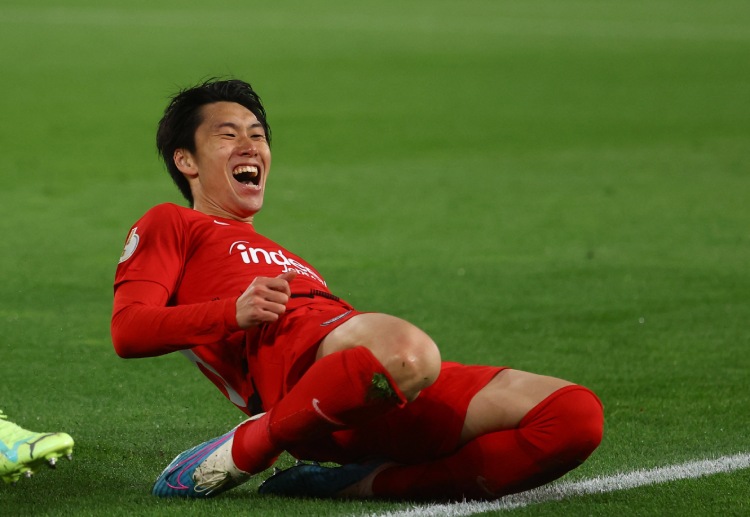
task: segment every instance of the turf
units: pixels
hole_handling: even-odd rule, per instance
[[[77,440],[75,461],[13,486],[0,486],[0,515],[353,515],[408,508],[400,503],[295,501],[257,496],[257,480],[214,501],[159,501],[147,494],[154,478],[176,453],[237,423],[242,416],[180,356],[125,362],[114,355],[109,336],[112,274],[129,227],[152,204],[181,201],[154,152],[154,129],[169,93],[210,76],[237,76],[251,81],[267,103],[274,136],[274,166],[259,229],[316,265],[334,291],[361,308],[398,314],[425,328],[440,345],[445,359],[498,364],[569,378],[593,388],[606,404],[606,439],[589,461],[566,478],[578,479],[748,451],[750,344],[750,66],[750,4],[742,1],[507,1],[256,2],[138,1],[122,3],[82,0],[25,2],[6,0],[0,8],[0,114],[0,201],[4,214],[0,222],[0,407],[19,424],[35,430],[66,430]],[[540,515],[747,514],[747,470],[729,474],[541,505],[512,513]]]

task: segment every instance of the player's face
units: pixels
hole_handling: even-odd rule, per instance
[[[189,180],[194,198],[194,209],[208,214],[243,221],[251,221],[254,214],[262,208],[265,187],[271,164],[271,153],[264,129],[254,114],[242,105],[231,102],[218,102],[202,106],[203,119],[195,134],[195,154],[179,149],[175,154],[175,161]],[[181,162],[185,168],[180,167]]]

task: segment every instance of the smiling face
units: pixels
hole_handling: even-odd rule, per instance
[[[177,149],[174,154],[174,162],[188,180],[194,199],[194,209],[210,215],[247,222],[251,222],[254,215],[262,208],[266,181],[270,170],[271,153],[263,126],[252,112],[240,104],[222,101],[204,105],[201,109],[202,120],[195,133],[195,153],[184,149]]]

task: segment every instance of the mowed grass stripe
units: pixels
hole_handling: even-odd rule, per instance
[[[389,11],[364,9],[360,6],[334,11],[323,11],[306,8],[304,2],[297,5],[306,12],[304,17],[289,16],[288,8],[271,9],[263,15],[263,29],[322,31],[337,30],[352,33],[364,32],[426,33],[455,34],[470,31],[474,34],[565,37],[626,40],[631,42],[666,41],[692,42],[697,40],[723,42],[748,42],[750,35],[744,24],[728,21],[731,15],[716,16],[698,21],[694,19],[675,20],[671,16],[657,13],[652,19],[645,19],[640,12],[619,11],[620,19],[611,12],[587,12],[565,9],[531,15],[488,5],[489,12],[472,11],[456,8],[454,3],[442,2],[443,10],[453,11],[453,23],[446,28],[442,17],[419,16],[406,22],[402,12],[398,16]],[[9,7],[0,12],[0,23],[42,25],[65,25],[103,27],[171,27],[194,26],[224,28],[228,25],[248,25],[244,19],[233,16],[235,7],[215,6],[208,10],[200,3],[197,7],[178,11],[156,7],[138,9],[115,7]],[[417,9],[412,15],[421,14]],[[715,14],[713,9],[706,14]]]

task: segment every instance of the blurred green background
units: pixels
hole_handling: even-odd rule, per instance
[[[316,265],[334,291],[363,310],[390,312],[417,323],[435,338],[447,360],[499,364],[567,378],[594,388],[606,405],[607,427],[603,445],[569,480],[747,451],[750,295],[750,4],[743,1],[384,1],[174,2],[4,1],[0,7],[0,208],[0,408],[27,429],[69,431],[77,440],[76,461],[12,487],[0,486],[0,513],[21,515],[180,514],[184,512],[351,515],[405,508],[398,503],[308,502],[272,500],[255,495],[256,481],[218,500],[198,504],[155,500],[147,493],[154,478],[176,453],[239,422],[241,414],[179,356],[133,361],[117,359],[108,336],[113,274],[128,228],[147,208],[164,201],[183,203],[155,153],[154,129],[171,94],[211,76],[234,76],[250,81],[264,99],[273,131],[274,162],[263,212],[256,219],[256,228]],[[741,514],[748,511],[747,470],[729,475],[537,506],[516,513],[568,515],[643,514]]]

